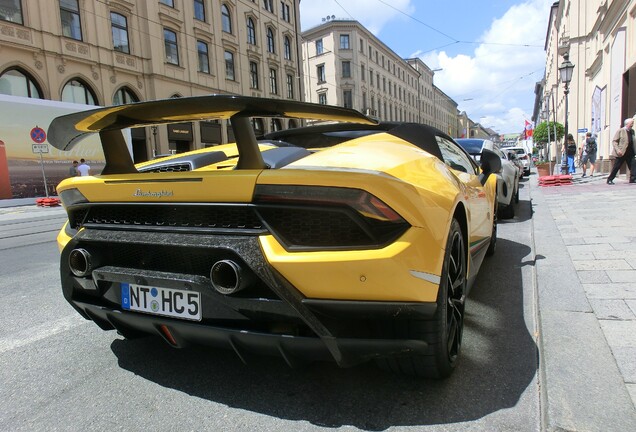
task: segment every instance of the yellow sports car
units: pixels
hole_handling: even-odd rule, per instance
[[[57,188],[69,220],[57,237],[61,253],[61,277],[64,297],[82,315],[104,329],[115,329],[127,339],[154,333],[176,348],[190,343],[216,345],[233,349],[244,362],[252,352],[281,356],[290,366],[303,360],[332,360],[343,367],[374,359],[382,368],[425,377],[447,377],[455,368],[460,350],[466,297],[485,255],[494,253],[496,242],[496,176],[502,162],[496,154],[484,150],[479,166],[458,144],[437,129],[412,123],[378,123],[351,109],[292,101],[218,95],[136,103],[76,113],[54,119],[48,132],[49,142],[60,150],[68,150],[88,134],[99,132],[107,163],[101,175],[66,179]],[[230,119],[236,143],[183,153],[135,165],[120,129],[206,119]],[[323,124],[276,132],[256,138],[251,117],[287,117],[322,120]]]

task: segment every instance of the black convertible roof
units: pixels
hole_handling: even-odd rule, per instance
[[[374,125],[362,124],[349,124],[343,123],[312,126],[295,129],[289,129],[266,134],[263,138],[270,140],[281,140],[305,148],[319,148],[332,146],[344,141],[371,134],[385,132],[409,142],[435,156],[439,159],[443,159],[436,137],[440,136],[453,142],[453,139],[436,128],[426,125],[415,123],[391,122],[382,122]]]
[[[285,117],[334,121],[373,125],[377,122],[352,109],[296,101],[226,95],[210,95],[198,97],[175,98],[107,107],[70,114],[55,118],[48,129],[48,142],[60,150],[69,150],[89,134],[99,133],[107,165],[101,173],[110,174],[137,172],[120,129],[170,123],[216,119],[230,119],[239,153],[237,169],[259,169],[265,167],[249,118],[254,117]]]

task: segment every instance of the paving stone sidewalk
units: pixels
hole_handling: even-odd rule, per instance
[[[607,174],[582,178],[581,174],[574,174],[572,185],[540,187],[535,173],[529,182],[533,211],[538,307],[541,328],[543,389],[545,402],[545,422],[548,430],[591,431],[636,430],[636,299],[636,184],[629,184],[623,175],[617,178],[614,185],[606,185]]]

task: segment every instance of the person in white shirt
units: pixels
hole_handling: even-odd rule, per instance
[[[77,168],[78,176],[89,176],[90,174],[90,167],[83,158],[80,160],[80,164]]]

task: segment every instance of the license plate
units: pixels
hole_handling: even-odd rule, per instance
[[[201,304],[199,292],[131,284],[122,283],[121,286],[122,309],[190,320],[201,321]]]

